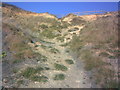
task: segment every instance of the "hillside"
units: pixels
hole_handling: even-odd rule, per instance
[[[119,16],[118,16],[117,12],[112,12],[103,14],[95,15],[87,15],[79,16],[72,14],[70,14],[60,19],[53,15],[48,13],[35,13],[26,11],[19,8],[15,6],[3,3],[2,9],[3,15],[2,20],[3,28],[2,33],[3,31],[3,43],[2,41],[3,47],[2,57],[3,67],[3,87],[30,88],[92,88],[97,88],[101,87],[110,88],[118,88],[118,57],[120,53],[118,46],[118,20]]]

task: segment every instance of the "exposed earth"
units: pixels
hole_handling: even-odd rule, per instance
[[[2,55],[3,77],[3,86],[7,88],[9,87],[14,88],[12,87],[21,88],[105,88],[118,88],[118,56],[120,55],[120,51],[118,47],[118,36],[117,38],[118,32],[118,22],[119,16],[117,12],[109,12],[101,14],[97,14],[89,15],[78,16],[73,14],[70,14],[64,17],[59,19],[55,16],[51,14],[47,13],[35,13],[23,10],[15,6],[3,3],[2,8],[3,18],[2,22],[3,28],[2,32],[3,42],[2,41],[3,49]]]

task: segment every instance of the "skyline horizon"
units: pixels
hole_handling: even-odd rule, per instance
[[[74,13],[79,12],[84,14],[80,14],[79,16],[81,15],[85,15],[96,14],[103,13],[105,12],[100,12],[94,13],[96,12],[92,13],[92,12],[88,14],[89,11],[99,11],[112,12],[118,11],[117,4],[119,3],[113,2],[77,2],[79,3],[74,2],[73,4],[73,2],[36,2],[38,3],[34,2],[6,2],[8,3],[4,2],[7,4],[9,4],[17,7],[23,9],[21,10],[29,11],[35,13],[48,13],[53,15],[57,17],[57,18],[61,18],[66,16],[70,14],[73,14],[78,15]],[[102,4],[104,7],[101,7],[96,4]],[[83,6],[85,6],[88,5],[88,7],[84,9],[85,8],[80,7]],[[61,6],[65,6],[60,8],[64,8],[64,10],[59,9],[60,7]],[[95,6],[91,6],[93,7],[89,8],[91,5],[97,5]],[[111,8],[111,6],[114,6],[114,8]],[[96,7],[97,7],[96,10],[93,8]],[[87,14],[84,13],[87,12]],[[58,4],[58,3],[59,3],[59,7]],[[31,7],[32,5],[32,9]],[[102,9],[104,8],[104,10]],[[45,7],[46,6],[48,7]]]

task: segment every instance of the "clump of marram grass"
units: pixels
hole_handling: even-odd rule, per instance
[[[14,68],[13,68],[12,72],[15,73],[19,72],[18,71],[18,69]]]
[[[50,51],[52,53],[57,54],[55,53],[60,53],[58,49],[54,48],[51,48]]]
[[[49,28],[49,29],[44,30],[41,34],[41,36],[46,37],[50,39],[52,39],[58,36],[54,34],[52,29]]]
[[[26,68],[22,73],[22,76],[33,81],[43,82],[47,82],[48,80],[48,79],[45,75],[41,75],[41,73],[45,70],[49,70],[51,68],[47,67],[43,67],[39,66],[35,68],[31,67]],[[36,76],[36,74],[40,74],[40,76]]]
[[[41,45],[42,48],[49,51],[50,52],[56,54],[56,53],[60,53],[58,49],[54,48],[51,46],[49,46]]]
[[[7,53],[3,51],[2,54],[2,58],[6,57],[7,55]]]
[[[56,80],[64,80],[65,79],[65,75],[63,74],[56,74],[53,79]]]
[[[31,67],[29,67],[22,72],[22,76],[26,77],[24,78],[29,78],[35,74],[37,73],[35,68]]]
[[[69,43],[63,43],[65,44],[61,44],[60,46],[65,47],[69,45]]]
[[[40,46],[44,49],[47,49],[47,46],[43,45]]]
[[[109,54],[105,52],[101,52],[99,55],[104,57],[108,57],[109,55]]]
[[[41,82],[47,82],[48,81],[48,77],[47,77],[44,75],[40,76],[33,76],[32,75],[31,80]]]
[[[59,37],[61,36],[57,37],[56,39],[62,42],[64,42],[64,36]]]
[[[54,66],[56,70],[67,71],[69,69],[65,66],[60,64],[55,63]]]
[[[47,57],[39,53],[38,52],[36,59],[38,63],[38,61],[45,62],[47,61]]]
[[[117,57],[113,55],[109,55],[109,54],[105,52],[102,52],[98,55],[105,57],[107,57],[111,59],[116,59]]]
[[[64,61],[68,64],[74,64],[73,60],[71,59],[67,59]]]
[[[44,70],[44,67],[39,66],[35,68],[31,67],[27,67],[22,73],[23,76],[27,78],[31,77],[32,76],[37,73],[39,73]]]
[[[71,51],[69,50],[65,50],[66,53],[69,53]]]
[[[50,68],[48,67],[44,67],[45,70],[50,70]]]
[[[21,60],[15,59],[14,61],[13,59],[13,64],[21,63],[23,60]]]
[[[19,86],[25,82],[22,80],[18,80],[17,82],[18,86]]]
[[[116,59],[118,57],[111,55],[108,57],[111,59]]]
[[[48,26],[43,24],[39,26],[43,29],[44,29],[48,28]]]

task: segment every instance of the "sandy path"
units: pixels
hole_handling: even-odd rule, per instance
[[[59,46],[63,43],[56,42],[53,46],[55,48],[59,50],[60,52],[61,53],[53,54],[52,54],[48,51],[40,47],[39,48],[38,47],[36,51],[43,54],[44,56],[45,54],[48,58],[50,60],[45,63],[46,65],[47,63],[47,66],[51,67],[51,70],[45,72],[45,76],[46,74],[49,79],[48,82],[44,83],[36,82],[29,82],[29,84],[25,87],[38,88],[90,88],[91,86],[90,80],[89,79],[86,74],[85,70],[83,68],[83,63],[79,60],[75,60],[70,54],[65,51],[66,49],[65,47]],[[65,66],[69,69],[66,71],[59,71],[55,70],[53,65],[55,64],[53,63],[57,63],[56,62],[60,64],[66,65]],[[61,73],[65,74],[66,77],[65,80],[57,81],[53,80],[53,76],[56,74],[58,74]],[[75,62],[74,63],[73,65],[68,65],[65,61],[65,59],[71,59]],[[26,86],[22,86],[20,87],[24,87]]]

